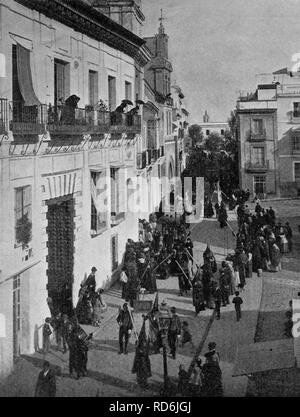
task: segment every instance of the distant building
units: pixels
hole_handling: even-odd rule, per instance
[[[259,84],[254,94],[241,95],[237,103],[237,115],[240,173],[240,187],[249,189],[253,195],[257,195],[263,198],[275,196],[286,197],[294,197],[299,195],[300,191],[300,73],[291,73],[284,69],[273,73],[273,82],[265,84]]]
[[[222,136],[226,133],[225,132],[229,127],[227,122],[214,122],[210,121],[210,118],[206,110],[203,116],[203,122],[199,123],[197,123],[201,126],[204,137],[205,138],[211,134],[212,133],[216,133]]]

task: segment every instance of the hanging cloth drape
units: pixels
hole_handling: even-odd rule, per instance
[[[24,102],[25,106],[33,106],[41,104],[37,97],[33,88],[32,77],[30,62],[30,51],[17,43],[17,71],[20,91],[22,95]]]

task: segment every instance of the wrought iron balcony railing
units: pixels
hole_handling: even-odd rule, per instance
[[[7,132],[8,128],[8,100],[6,99],[0,98],[0,134],[3,134]]]
[[[251,161],[247,161],[245,164],[245,170],[248,172],[264,172],[269,170],[269,162],[268,160],[266,161],[257,162]]]
[[[249,138],[250,141],[265,141],[267,137],[266,133],[266,129],[265,128],[261,130],[263,131],[258,132],[250,131]]]
[[[10,122],[9,125],[9,129],[15,134],[29,135],[34,134],[42,134],[46,131],[47,115],[47,106],[43,104],[39,105],[29,106],[24,105],[24,103],[20,101],[11,101],[9,107],[10,113],[9,118]]]
[[[51,108],[48,109],[48,129],[51,134],[65,134],[72,135],[88,133],[102,133],[108,131],[110,124],[110,113],[105,111],[100,111],[83,108],[78,108],[72,109],[62,106],[61,107]]]
[[[15,134],[27,135],[44,133],[48,130],[50,134],[61,135],[73,135],[111,133],[121,133],[137,134],[141,132],[141,117],[138,115],[125,114],[99,110],[95,110],[88,106],[84,108],[71,108],[67,106],[48,106],[43,104],[36,106],[25,106],[23,102],[19,101],[15,101],[9,102],[5,99],[0,99],[0,134],[10,130]]]
[[[141,132],[141,117],[138,115],[132,115],[124,113],[120,113],[112,112],[110,118],[110,130],[111,132],[122,133],[133,133],[137,134]]]

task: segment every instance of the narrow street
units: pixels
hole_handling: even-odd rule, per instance
[[[284,327],[289,300],[296,297],[300,287],[300,275],[292,271],[284,270],[276,274],[265,272],[260,279],[254,273],[252,278],[248,278],[245,289],[241,294],[244,301],[242,308],[242,321],[236,322],[233,304],[221,308],[221,319],[213,321],[200,356],[203,360],[208,342],[215,341],[220,354],[223,377],[224,396],[241,397],[247,395],[248,377],[232,377],[237,347],[255,342],[285,338]],[[89,351],[88,376],[77,381],[68,376],[68,353],[63,354],[53,349],[46,357],[57,372],[57,396],[151,396],[159,395],[163,382],[162,364],[163,360],[162,353],[150,356],[152,372],[148,391],[142,391],[137,385],[135,375],[131,372],[134,356],[135,335],[131,336],[128,355],[118,355],[118,326],[116,319],[119,307],[123,304],[120,288],[116,285],[104,293],[108,307],[104,319],[99,328],[88,328],[94,335]],[[179,347],[176,361],[168,357],[168,372],[172,381],[176,384],[179,364],[183,364],[188,369],[196,349],[200,342],[211,317],[212,310],[204,310],[195,319],[191,296],[178,297],[178,281],[176,277],[170,277],[166,280],[157,280],[160,304],[164,299],[169,307],[175,306],[181,319],[188,321],[193,337],[194,346]],[[192,236],[194,240],[194,256],[198,264],[202,262],[202,255],[207,243],[210,242],[218,264],[234,246],[234,239],[231,231],[221,232],[215,219],[204,221],[192,229]],[[33,356],[21,357],[14,371],[0,388],[0,396],[32,396],[36,379],[45,356],[36,352]],[[135,313],[134,320],[138,333],[142,323],[142,313]],[[236,228],[233,212],[231,213],[231,228]],[[150,300],[155,295],[147,295]],[[224,248],[224,234],[226,246]]]

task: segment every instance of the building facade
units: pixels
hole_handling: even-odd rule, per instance
[[[68,1],[2,0],[0,4],[1,27],[0,46],[6,77],[1,79],[0,99],[0,219],[0,348],[1,354],[0,375],[5,376],[12,370],[13,360],[21,354],[28,354],[41,347],[41,325],[49,313],[46,297],[51,297],[57,309],[65,312],[75,306],[81,282],[92,266],[97,266],[97,287],[108,286],[119,272],[127,238],[138,239],[138,213],[128,212],[128,199],[133,190],[132,179],[136,177],[136,149],[141,140],[142,125],[141,112],[132,116],[123,114],[116,117],[112,111],[125,99],[135,101],[134,94],[143,97],[143,68],[150,58],[143,39],[112,20],[83,1]]]
[[[257,195],[262,198],[273,197],[295,197],[299,195],[300,185],[300,118],[300,74],[281,70],[273,73],[273,79],[272,83],[258,85],[255,93],[241,96],[237,103],[237,115],[239,150],[240,176],[240,186],[251,191],[252,196]]]
[[[206,139],[211,133],[215,133],[221,135],[219,136],[224,136],[225,132],[229,127],[227,122],[216,122],[210,121],[210,118],[206,110],[203,116],[203,121],[198,125],[201,127],[203,134],[204,139]]]

